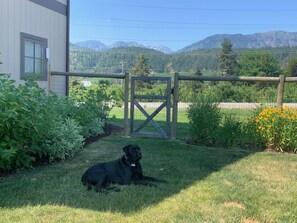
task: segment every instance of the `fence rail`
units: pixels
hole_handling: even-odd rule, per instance
[[[52,73],[51,71],[51,75],[56,76],[62,76],[71,77],[69,76],[78,77],[85,77],[102,78],[108,78],[121,79],[125,79],[125,74],[104,74],[88,73],[81,73],[65,72],[57,72],[53,71]]]

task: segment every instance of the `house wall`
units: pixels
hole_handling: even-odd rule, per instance
[[[52,10],[28,0],[0,0],[0,58],[0,73],[6,73],[10,74],[12,79],[16,80],[16,83],[19,84],[23,82],[20,78],[21,62],[20,52],[21,48],[20,44],[21,40],[20,35],[24,33],[44,38],[48,40],[49,55],[48,64],[52,71],[66,71],[66,50],[67,20],[67,16]],[[49,91],[49,87],[60,96],[66,93],[66,77],[48,77],[47,81],[38,81],[39,85]],[[67,4],[67,1],[59,0],[59,3]],[[52,79],[49,84],[48,79]]]
[[[57,0],[57,1],[66,5],[67,5],[67,0]]]

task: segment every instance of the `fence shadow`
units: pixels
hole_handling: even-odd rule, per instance
[[[224,167],[238,161],[243,158],[250,155],[251,151],[200,147],[189,145],[182,141],[172,141],[167,139],[145,138],[123,138],[121,134],[109,136],[89,145],[74,158],[70,160],[31,170],[25,170],[15,174],[0,178],[0,188],[1,194],[0,207],[9,208],[18,208],[26,206],[47,205],[61,205],[70,207],[100,211],[107,211],[124,213],[124,214],[138,211],[146,207],[155,205],[189,187]],[[114,192],[106,194],[98,194],[93,191],[87,191],[85,187],[80,183],[81,176],[88,167],[96,163],[113,160],[121,156],[123,146],[134,143],[140,145],[144,157],[141,161],[145,175],[157,177],[168,181],[168,184],[161,184],[156,187],[151,187],[131,185],[120,186],[121,192]]]

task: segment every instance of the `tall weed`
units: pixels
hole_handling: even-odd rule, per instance
[[[217,140],[219,145],[229,148],[233,146],[236,146],[240,144],[242,132],[242,123],[233,115],[224,115],[222,119],[222,123],[218,131]]]
[[[187,115],[190,121],[189,132],[190,130],[190,135],[192,143],[202,145],[216,145],[217,132],[221,119],[221,114],[219,109],[216,103],[212,103],[214,102],[208,98],[202,97],[199,99],[189,107],[187,111]]]

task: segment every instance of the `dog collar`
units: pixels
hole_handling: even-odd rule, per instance
[[[131,167],[135,167],[137,165],[135,163],[131,163],[130,165]],[[128,156],[127,158],[126,154],[124,154],[125,159],[128,160]]]

